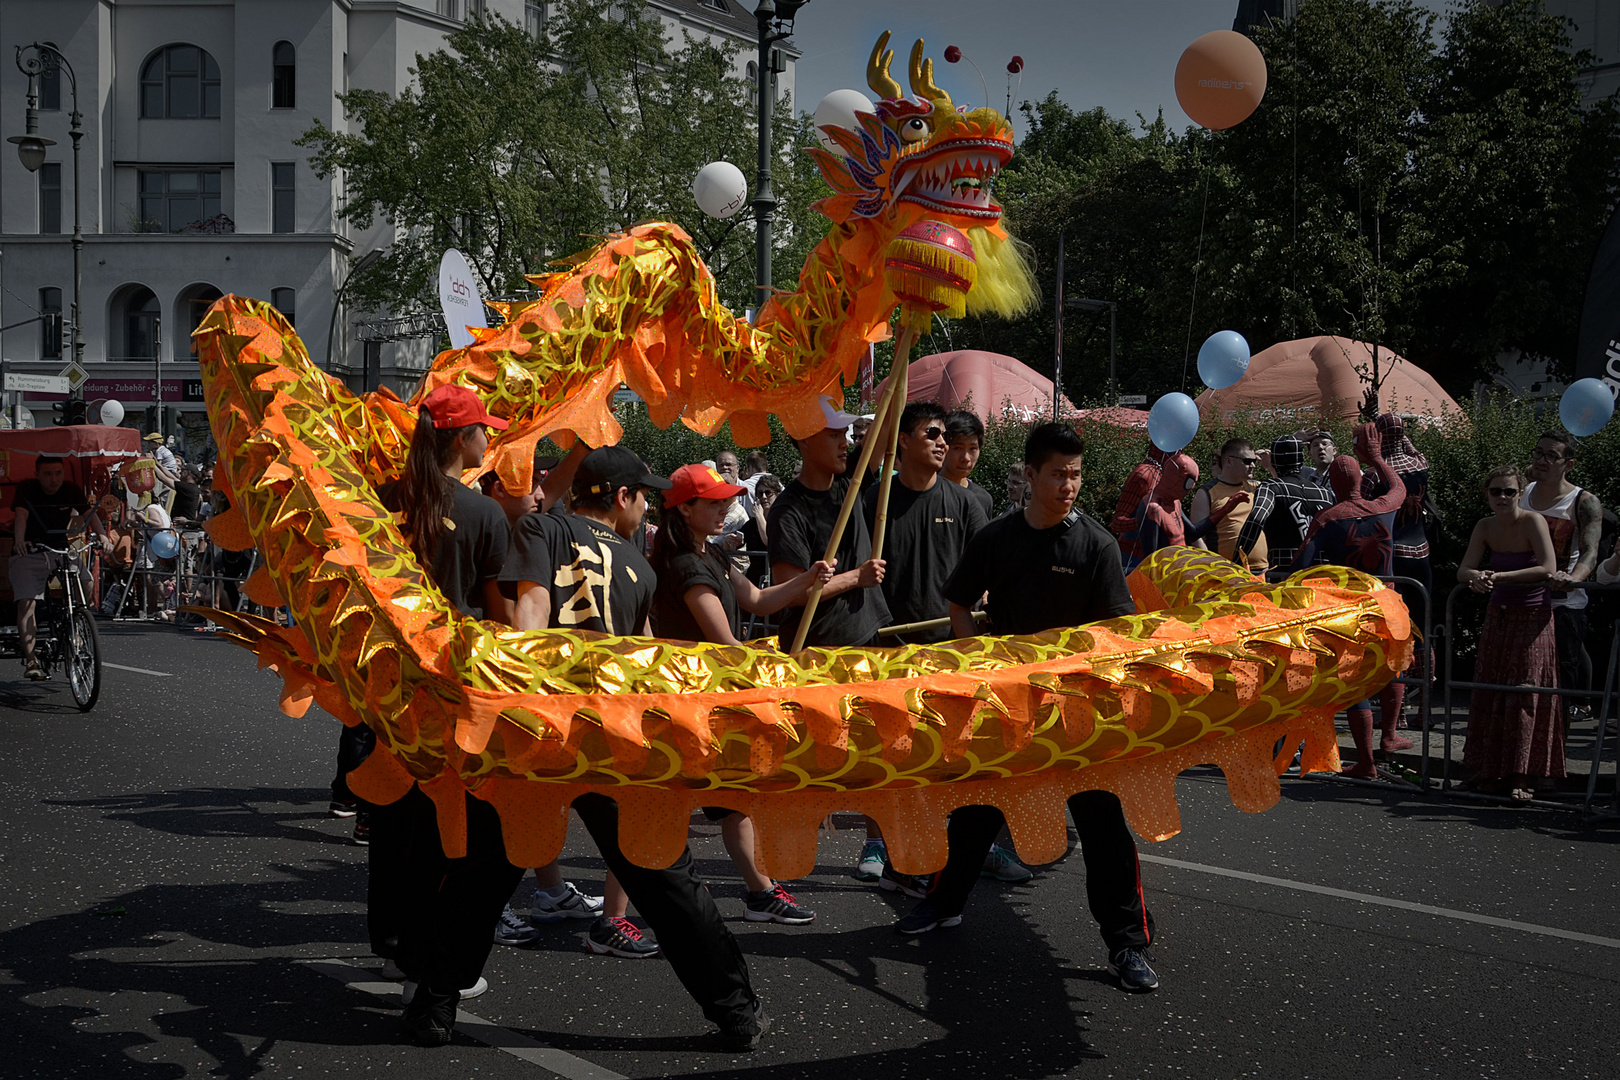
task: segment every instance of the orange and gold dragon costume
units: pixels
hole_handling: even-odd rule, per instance
[[[625,854],[642,865],[668,865],[683,848],[691,809],[730,806],[754,817],[761,867],[773,877],[798,878],[814,865],[818,823],[836,809],[869,813],[882,824],[897,869],[926,873],[945,862],[945,815],[959,805],[992,804],[1004,809],[1021,856],[1040,864],[1065,852],[1064,799],[1079,789],[1116,791],[1134,828],[1155,839],[1178,831],[1173,777],[1196,763],[1218,764],[1238,807],[1258,812],[1278,799],[1278,775],[1303,743],[1303,769],[1337,769],[1334,710],[1372,695],[1408,663],[1412,631],[1404,604],[1372,577],[1324,566],[1269,586],[1208,552],[1177,548],[1156,553],[1128,579],[1141,614],[1032,636],[974,638],[931,647],[778,651],[554,630],[525,632],[462,617],[429,582],[375,491],[401,468],[415,410],[385,393],[358,398],[314,365],[291,326],[269,304],[225,296],[195,332],[206,400],[220,456],[215,475],[233,505],[207,527],[223,547],[257,547],[264,560],[246,586],[252,599],[291,610],[293,627],[233,612],[211,614],[283,679],[282,710],[299,716],[314,702],[347,724],[369,724],[380,746],[350,782],[368,800],[389,803],[416,782],[434,800],[448,853],[461,852],[466,792],[496,807],[512,862],[541,866],[561,851],[570,801],[584,791],[606,791],[619,801]],[[887,76],[886,34],[872,54],[871,83],[884,97],[858,133],[829,129],[848,157],[815,151],[838,192],[825,208],[836,225],[805,269],[799,292],[773,298],[753,328],[717,305],[712,278],[677,227],[654,223],[606,241],[469,348],[443,355],[420,392],[458,380],[515,423],[491,456],[508,487],[523,490],[536,439],[567,430],[598,446],[618,437],[606,400],[622,378],[647,400],[655,418],[709,432],[729,419],[740,442],[762,435],[768,411],[802,434],[822,426],[818,394],[835,386],[894,311],[879,270],[885,239],[924,215],[991,235],[1000,217],[981,185],[1011,153],[1011,130],[993,109],[958,112],[935,86],[919,41],[911,56],[913,102]]]

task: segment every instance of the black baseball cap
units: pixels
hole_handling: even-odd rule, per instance
[[[596,495],[615,492],[620,488],[644,487],[667,491],[672,485],[668,479],[652,475],[634,452],[619,446],[609,446],[591,450],[578,465],[572,489],[576,495]]]

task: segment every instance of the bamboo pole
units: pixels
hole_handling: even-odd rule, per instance
[[[896,379],[890,378],[879,401],[874,417],[873,429],[863,441],[861,453],[854,471],[849,474],[850,482],[824,556],[824,562],[835,559],[845,530],[859,496],[861,483],[869,466],[874,448],[878,440],[872,437],[873,432],[886,424],[895,397]],[[818,581],[813,585],[806,602],[790,651],[794,653],[802,650],[822,592],[822,583]]]
[[[899,385],[895,398],[896,406],[892,411],[892,422],[887,434],[887,446],[880,484],[872,538],[872,559],[881,559],[886,533],[889,499],[893,477],[898,464],[897,453],[900,418],[907,401],[909,356],[916,334],[908,322],[896,343],[895,358],[889,382],[892,387],[897,380]]]
[[[901,636],[951,626],[951,620],[948,616],[935,619],[895,625],[882,628],[877,631],[879,636]],[[989,613],[984,611],[972,612],[976,625],[988,621]]]

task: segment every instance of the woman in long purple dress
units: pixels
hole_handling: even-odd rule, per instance
[[[1519,686],[1555,687],[1559,685],[1554,619],[1545,582],[1556,567],[1550,533],[1541,515],[1521,508],[1517,498],[1526,485],[1524,476],[1516,466],[1499,466],[1487,476],[1485,488],[1492,515],[1477,522],[1457,579],[1490,599],[1476,661],[1476,681]],[[1475,789],[1525,802],[1533,798],[1532,779],[1565,777],[1561,712],[1557,694],[1529,694],[1495,690],[1474,690],[1471,700],[1463,765],[1476,771]]]

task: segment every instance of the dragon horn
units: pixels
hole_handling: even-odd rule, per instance
[[[889,31],[884,31],[875,45],[869,61],[868,72],[868,84],[882,99],[897,100],[903,98],[903,90],[888,72],[894,56],[893,50],[885,50],[891,35]]]
[[[916,97],[928,100],[940,108],[952,109],[954,105],[950,96],[935,84],[932,75],[932,60],[923,58],[924,40],[918,39],[915,43],[911,52],[909,68],[909,78],[912,91]]]

